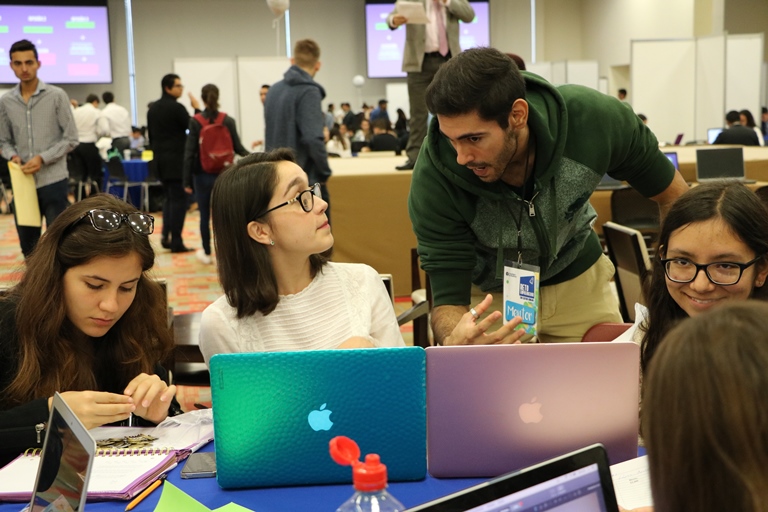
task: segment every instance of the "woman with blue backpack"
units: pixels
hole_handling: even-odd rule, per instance
[[[211,264],[210,223],[210,198],[214,183],[221,172],[233,163],[235,153],[244,157],[250,153],[242,144],[237,132],[235,120],[223,112],[219,112],[219,88],[213,84],[207,84],[202,87],[201,97],[205,106],[204,110],[190,119],[188,134],[185,150],[183,183],[187,193],[193,194],[193,183],[200,214],[200,232],[203,247],[196,252],[197,259],[204,264]]]

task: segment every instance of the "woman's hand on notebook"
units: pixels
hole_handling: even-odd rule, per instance
[[[135,409],[134,404],[130,397],[123,395],[106,392],[88,391],[70,391],[61,393],[62,398],[84,425],[88,429],[114,422],[126,420]],[[52,396],[48,401],[49,409],[52,403]]]
[[[135,405],[134,414],[154,423],[159,423],[167,417],[169,407],[176,391],[176,385],[168,386],[165,382],[156,375],[150,375],[143,373],[133,379],[125,389],[124,394],[128,397],[132,398]]]

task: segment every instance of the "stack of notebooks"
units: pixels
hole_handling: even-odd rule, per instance
[[[143,428],[135,427],[100,427],[88,431],[98,443],[109,440],[126,439],[125,447],[98,448],[93,464],[87,495],[89,500],[131,499],[160,476],[173,468],[190,454],[213,439],[213,427],[211,410],[191,412],[167,419],[156,427]],[[0,501],[30,501],[40,459],[40,450],[30,450],[18,457],[0,470]],[[158,438],[148,443],[138,436],[144,435]]]

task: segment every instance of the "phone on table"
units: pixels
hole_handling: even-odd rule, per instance
[[[215,452],[205,452],[201,453],[194,453],[189,456],[184,465],[181,472],[181,478],[189,479],[198,478],[207,478],[216,476],[216,465]]]

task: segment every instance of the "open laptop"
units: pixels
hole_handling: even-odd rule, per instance
[[[27,510],[34,512],[41,512],[51,510],[70,510],[81,511],[85,508],[87,488],[96,449],[96,443],[84,426],[67,405],[58,393],[54,394],[45,438],[31,502]]]
[[[675,170],[679,170],[679,165],[678,156],[677,152],[664,152],[664,154],[670,161],[673,165],[675,169]]]
[[[211,357],[210,368],[218,484],[224,488],[230,488],[347,483],[352,482],[352,468],[334,463],[329,454],[329,440],[342,434],[356,441],[363,457],[371,453],[379,454],[387,468],[389,481],[419,480],[426,477],[425,352],[417,347],[222,354]]]
[[[606,445],[611,464],[637,457],[639,359],[639,347],[633,343],[599,343],[528,344],[507,346],[460,346],[427,348],[427,403],[428,471],[434,477],[492,477],[528,466],[593,443]]]
[[[678,133],[676,137],[674,143],[675,146],[679,146],[681,143],[683,139],[684,133]]]
[[[709,144],[713,144],[721,132],[722,132],[723,128],[709,128],[707,131],[707,140]]]
[[[745,167],[742,147],[715,147],[717,148],[698,149],[696,152],[696,178],[698,182],[704,182],[713,180],[726,179],[734,180],[746,183],[755,183],[755,180],[749,180],[745,178]]]
[[[495,479],[410,509],[406,512],[457,512],[462,511],[477,512],[545,511],[550,510],[570,511],[619,512],[605,450],[601,445],[593,445]]]

